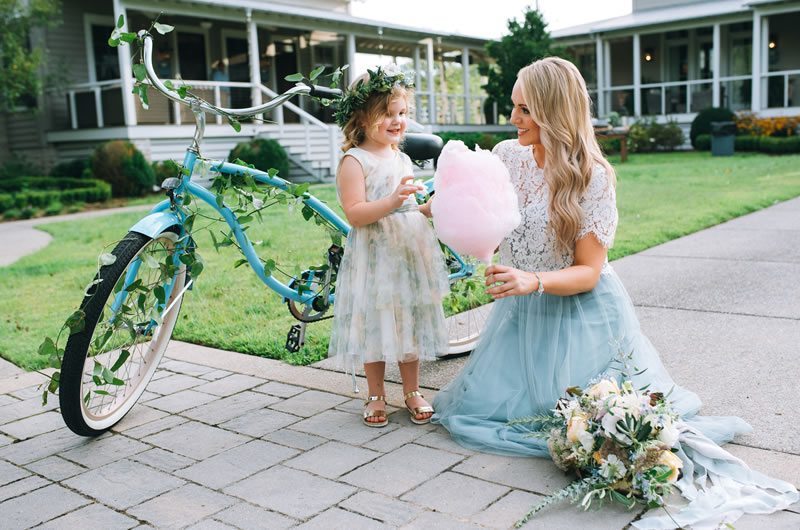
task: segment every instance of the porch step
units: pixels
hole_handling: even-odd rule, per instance
[[[315,127],[298,124],[286,124],[282,126],[268,126],[259,131],[258,136],[275,140],[283,146],[290,158],[290,167],[289,180],[296,181],[328,181],[333,179],[337,167],[332,167],[329,135],[327,131]],[[341,133],[336,129],[336,149],[341,143]],[[338,151],[336,159],[338,163]]]

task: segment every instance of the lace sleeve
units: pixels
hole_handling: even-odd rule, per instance
[[[597,165],[589,184],[580,203],[584,213],[583,223],[578,235],[578,239],[582,238],[591,233],[607,248],[612,247],[618,220],[618,214],[616,206],[616,199],[615,188],[609,181],[605,168]]]

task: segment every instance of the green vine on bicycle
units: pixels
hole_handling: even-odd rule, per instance
[[[185,219],[182,225],[183,233],[175,244],[180,250],[180,265],[175,264],[169,251],[162,259],[145,252],[139,256],[143,266],[158,272],[158,276],[146,286],[139,279],[126,287],[122,277],[113,290],[116,295],[124,289],[127,293],[113,319],[103,320],[100,331],[90,345],[87,357],[95,357],[110,348],[109,340],[121,329],[129,332],[134,346],[140,339],[136,331],[145,320],[161,323],[161,312],[166,303],[166,294],[162,285],[169,282],[179,271],[179,267],[184,266],[191,277],[196,278],[203,272],[204,262],[195,246],[196,234],[208,229],[215,250],[232,245],[242,252],[231,231],[215,233],[212,226],[223,219],[202,213],[189,194],[177,194],[172,199],[172,209]],[[308,183],[297,184],[289,183],[284,191],[275,187],[259,187],[250,171],[234,175],[219,174],[214,177],[211,188],[220,207],[227,206],[246,232],[254,218],[262,221],[262,212],[269,207],[282,205],[292,210],[299,208],[303,218],[325,228],[335,245],[342,245],[341,234],[305,202],[309,198]],[[49,377],[42,394],[43,405],[47,405],[48,395],[57,393],[60,381],[60,371],[65,348],[61,345],[70,335],[84,331],[86,315],[82,308],[95,293],[99,282],[101,268],[115,264],[116,256],[104,250],[98,257],[98,269],[94,280],[87,285],[81,307],[72,312],[62,325],[55,338],[45,337],[38,350],[39,355],[48,359],[48,367],[56,369]],[[116,375],[131,355],[129,349],[121,349],[110,369],[95,361],[91,378],[97,388],[91,391],[99,395],[109,395],[104,387],[121,386],[126,383]],[[145,66],[137,61],[132,67],[136,81],[133,91],[139,98],[145,109],[149,107]],[[108,42],[113,47],[140,41],[136,33],[122,31],[125,19],[121,14]],[[259,258],[267,276],[278,273],[288,278],[299,278],[301,270],[285,271],[272,259]],[[317,67],[307,77],[299,73],[286,76],[287,81],[316,81],[324,71],[324,67]],[[178,93],[181,98],[189,96],[203,100],[190,91],[192,86],[184,84],[176,88],[167,80],[164,85]],[[154,30],[163,35],[173,31],[174,26],[158,23],[158,17],[147,31]],[[336,69],[331,75],[331,89],[337,86],[347,66]],[[227,115],[229,123],[238,133],[241,128],[239,121]],[[309,287],[298,281],[297,288],[299,294],[309,291]],[[189,178],[189,171],[181,165],[179,177]],[[234,269],[248,262],[243,256],[234,263]],[[254,169],[253,165],[237,159],[235,163]],[[277,170],[270,168],[267,172],[270,177],[277,176]],[[324,98],[316,98],[324,106],[332,102]],[[311,269],[323,271],[329,267],[325,264]],[[198,159],[197,164],[209,164],[205,159]],[[208,221],[205,225],[198,227],[198,220]],[[88,392],[83,398],[87,403],[91,396]],[[117,246],[118,241],[105,247]]]

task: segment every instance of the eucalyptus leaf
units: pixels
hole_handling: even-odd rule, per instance
[[[98,260],[101,266],[107,266],[111,265],[116,262],[117,258],[114,254],[110,253],[104,253],[99,255]]]
[[[117,21],[116,26],[117,29],[121,29],[124,25],[125,24],[124,15],[122,14],[120,14]]]
[[[141,82],[145,80],[147,76],[145,65],[139,63],[135,63],[132,67],[133,73],[136,79]]]
[[[130,356],[130,351],[123,349],[115,362],[111,367],[111,371],[116,373]]]
[[[81,331],[85,328],[85,312],[81,310],[77,310],[71,314],[66,321],[65,324],[70,330],[72,334],[77,333]]]
[[[298,82],[303,80],[303,75],[300,73],[296,73],[285,76],[284,80],[291,82]]]
[[[313,81],[317,79],[322,72],[324,71],[325,67],[326,66],[320,66],[312,70],[312,71],[309,75],[309,80]]]
[[[152,25],[156,30],[156,31],[162,35],[164,35],[174,30],[174,26],[169,25],[156,22]]]

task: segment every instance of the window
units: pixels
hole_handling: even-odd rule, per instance
[[[179,70],[182,79],[189,80],[208,80],[208,63],[205,50],[205,40],[202,34],[196,33],[178,32],[177,39]]]
[[[113,48],[108,45],[108,39],[113,28],[105,26],[92,24],[91,29],[92,45],[94,57],[96,81],[103,81],[115,79],[120,79],[119,59],[117,49]]]

